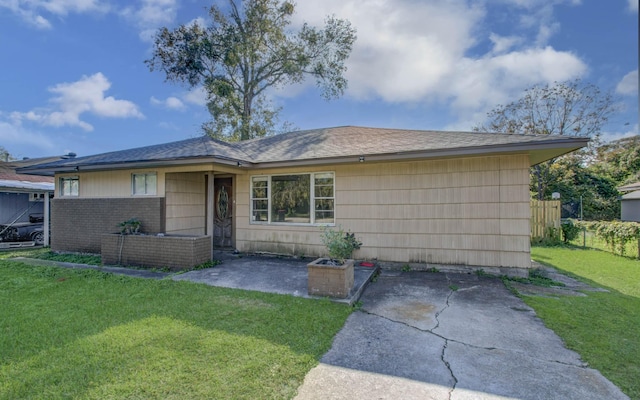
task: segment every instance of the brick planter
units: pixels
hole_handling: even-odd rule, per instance
[[[118,265],[160,268],[168,267],[172,270],[190,269],[211,260],[211,236],[171,236],[137,235],[106,234],[102,236],[101,247],[102,265]]]
[[[344,264],[340,266],[336,266],[322,263],[327,258],[320,258],[306,265],[308,268],[308,294],[318,296],[325,296],[339,298],[347,298],[354,283],[354,260],[346,260]]]

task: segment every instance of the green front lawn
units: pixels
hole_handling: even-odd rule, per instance
[[[609,289],[608,293],[597,293],[589,292],[586,297],[571,297],[549,298],[524,296],[524,301],[536,310],[537,315],[564,340],[567,346],[579,353],[590,366],[597,369],[633,399],[640,399],[640,261],[617,256],[602,251],[565,247],[532,247],[532,259],[556,268],[593,285]]]
[[[98,271],[29,266],[13,261],[0,259],[0,399],[32,398],[41,399],[75,398],[79,399],[138,398],[150,399],[245,398],[292,398],[307,373],[330,347],[332,339],[351,312],[351,307],[335,303],[270,294],[212,287],[187,282],[146,280],[113,275]]]

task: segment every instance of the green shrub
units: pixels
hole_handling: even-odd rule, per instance
[[[330,258],[340,261],[340,263],[344,263],[344,260],[351,258],[353,252],[361,247],[362,243],[356,238],[354,233],[345,233],[341,227],[337,227],[337,229],[332,229],[328,227],[323,227],[322,240],[323,243],[326,247]]]
[[[581,230],[581,227],[577,225],[573,219],[566,219],[561,225],[562,234],[564,243],[567,243],[577,238]]]
[[[118,225],[120,229],[120,233],[123,234],[138,234],[140,230],[141,226],[141,222],[137,219],[135,218],[131,218],[130,220],[124,221],[119,224]]]
[[[586,222],[577,222],[577,225],[590,231],[595,232],[596,236],[604,240],[607,246],[614,254],[625,255],[626,247],[629,242],[633,240],[640,240],[640,224],[636,222],[608,221],[588,221]]]

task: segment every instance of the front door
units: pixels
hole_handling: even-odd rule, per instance
[[[214,178],[214,218],[213,243],[215,247],[225,247],[229,248],[233,247],[232,238],[233,226],[232,228],[233,201],[232,178]]]

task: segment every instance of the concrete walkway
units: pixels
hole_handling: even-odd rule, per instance
[[[258,291],[309,298],[321,298],[308,295],[307,280],[308,275],[307,268],[307,260],[300,259],[242,255],[234,255],[230,253],[219,253],[215,258],[223,262],[213,268],[191,271],[177,274],[154,271],[143,269],[126,268],[114,266],[98,266],[19,257],[14,259],[32,265],[92,269],[135,277],[153,279],[172,279],[178,281],[189,281],[214,286]],[[331,299],[335,301],[351,305],[358,300],[377,268],[355,266],[354,271],[354,285],[348,296],[343,299]]]
[[[308,277],[307,264],[311,259],[306,260],[291,258],[268,257],[260,256],[237,256],[223,253],[216,256],[223,262],[213,268],[193,271],[173,276],[173,280],[184,280],[202,283],[214,286],[292,295],[297,297],[316,298],[321,298],[309,295],[307,285]],[[354,285],[346,299],[331,299],[332,301],[345,303],[351,305],[357,301],[376,270],[372,268],[355,266],[354,271]]]
[[[500,280],[476,275],[415,272],[405,273],[385,271],[368,287],[361,299],[362,310],[353,313],[335,339],[331,349],[321,360],[321,364],[309,372],[298,392],[297,400],[322,399],[533,399],[628,399],[625,395],[596,370],[588,368],[576,353],[565,348],[560,338],[537,318],[533,310],[508,291]]]

